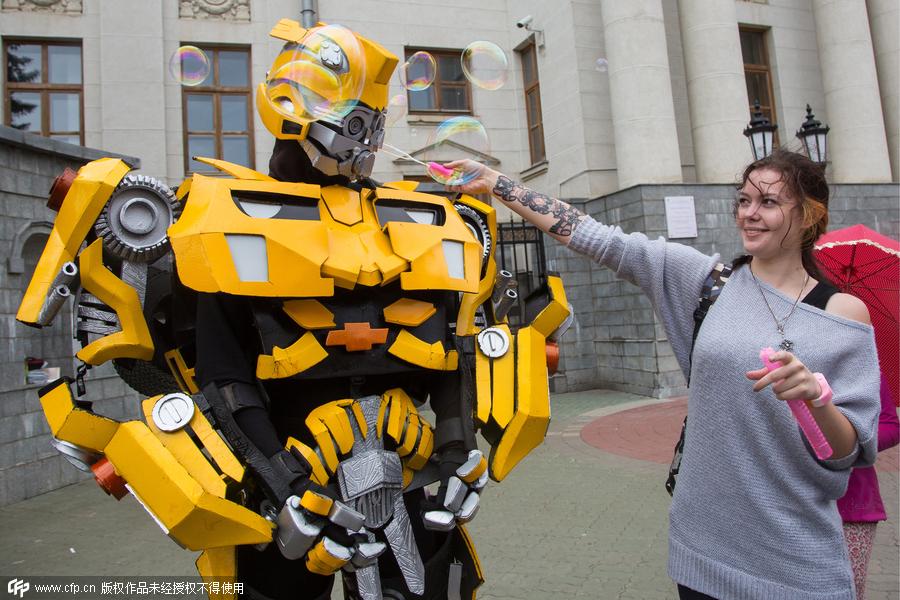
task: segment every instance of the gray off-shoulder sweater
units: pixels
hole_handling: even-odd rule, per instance
[[[807,445],[786,402],[776,399],[770,387],[756,394],[744,373],[761,367],[759,352],[762,347],[777,347],[781,338],[746,265],[734,273],[706,317],[690,361],[693,316],[703,283],[719,256],[707,256],[690,247],[623,231],[588,218],[576,230],[569,246],[613,270],[617,276],[639,286],[652,302],[683,371],[691,370],[686,447],[670,514],[668,574],[678,583],[721,600],[852,600],[856,595],[835,500],[845,493],[851,466],[871,465],[875,460],[880,381],[872,327],[800,303],[786,325],[786,336],[795,343],[794,352],[810,370],[822,372],[833,388],[835,404],[855,427],[860,442],[853,454],[840,460],[818,461]],[[795,300],[762,283],[775,314],[786,315]]]

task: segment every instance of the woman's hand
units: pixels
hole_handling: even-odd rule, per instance
[[[471,159],[462,159],[443,164],[445,168],[453,170],[458,169],[465,173],[477,173],[475,178],[461,185],[455,185],[447,186],[448,190],[458,192],[469,194],[491,194],[501,173]]]
[[[820,385],[811,372],[797,357],[787,351],[778,351],[770,354],[769,361],[781,363],[780,367],[770,371],[765,367],[745,373],[748,379],[756,381],[753,390],[758,392],[773,383],[772,390],[777,398],[784,401],[793,400],[806,400],[818,398],[822,393]]]

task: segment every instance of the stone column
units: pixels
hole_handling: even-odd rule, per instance
[[[859,0],[812,0],[820,63],[825,94],[827,122],[831,129],[828,138],[828,154],[832,169],[832,181],[836,183],[870,183],[891,181],[891,173],[884,122],[866,6]]]
[[[900,6],[896,0],[867,0],[868,15],[874,49],[875,61],[884,117],[884,123],[887,134],[888,147],[893,177],[893,181],[900,181]]]
[[[681,181],[681,169],[661,0],[604,0],[601,5],[606,55],[608,62],[609,84],[617,164],[619,189],[645,183],[669,183]]]
[[[730,183],[752,158],[748,143],[742,133],[748,121],[748,101],[734,0],[679,0],[678,4],[697,177],[700,183]]]

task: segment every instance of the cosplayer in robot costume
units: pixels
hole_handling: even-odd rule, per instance
[[[505,318],[515,291],[494,260],[495,214],[488,205],[433,184],[374,182],[369,176],[383,139],[389,80],[398,60],[384,48],[342,27],[320,24],[308,30],[285,18],[270,33],[286,43],[257,93],[257,111],[277,140],[267,175],[221,160],[196,158],[220,171],[222,176],[192,175],[174,192],[154,178],[132,174],[126,162],[108,157],[57,178],[48,205],[59,213],[16,318],[36,327],[49,325],[67,299],[75,296],[74,334],[80,342],[77,396],[83,395],[85,370],[110,360],[126,383],[144,395],[144,421],[119,422],[92,412],[90,403],[75,398],[68,378],[53,382],[38,392],[58,449],[118,499],[131,492],[169,535],[184,548],[203,551],[196,563],[201,576],[242,582],[244,597],[329,599],[336,571],[342,572],[345,598],[473,598],[484,577],[464,523],[474,517],[487,476],[499,481],[543,439],[549,419],[548,372],[559,358],[555,341],[572,319],[560,279],[553,275],[526,303],[525,325],[511,330]],[[487,459],[476,447],[477,430],[492,448]],[[435,416],[433,426],[419,410],[427,400]],[[235,597],[224,585],[216,597]]]

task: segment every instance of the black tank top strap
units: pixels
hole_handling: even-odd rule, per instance
[[[816,307],[820,309],[824,310],[829,300],[834,294],[839,293],[839,289],[826,282],[819,282],[802,300],[803,303]]]

